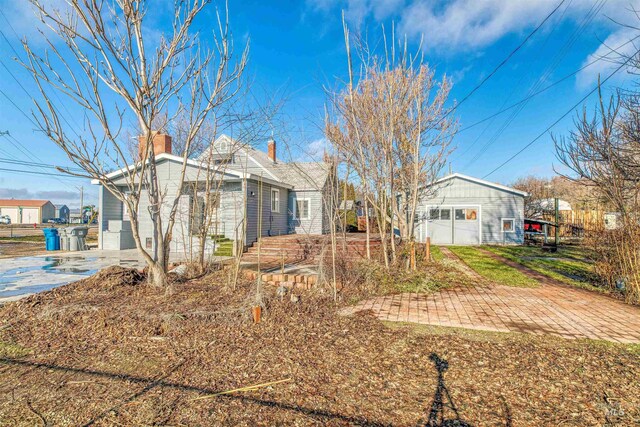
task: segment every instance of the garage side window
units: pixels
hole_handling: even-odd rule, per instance
[[[449,209],[430,209],[429,212],[429,219],[432,220],[450,220],[451,218],[451,210]]]
[[[456,209],[455,212],[455,217],[456,221],[474,221],[478,219],[478,216],[477,209]]]
[[[505,233],[511,233],[515,232],[515,220],[512,218],[504,218],[500,221],[502,221],[502,232]]]

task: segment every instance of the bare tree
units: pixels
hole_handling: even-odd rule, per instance
[[[192,26],[194,21],[209,5],[211,0],[186,0],[175,3],[171,32],[155,41],[145,19],[153,3],[145,0],[67,0],[68,11],[55,10],[44,0],[30,0],[41,20],[52,32],[42,33],[49,50],[40,53],[27,39],[22,43],[29,59],[23,64],[32,75],[40,91],[40,98],[33,100],[36,108],[34,115],[41,130],[67,154],[68,158],[86,172],[82,176],[95,179],[125,205],[129,211],[134,239],[149,268],[151,282],[170,291],[166,277],[169,253],[176,213],[192,146],[207,119],[237,94],[247,61],[248,43],[236,61],[229,26],[227,9],[216,11],[215,29],[212,33],[210,50]],[[180,115],[184,121],[184,142],[180,180],[174,188],[167,188],[158,177],[153,142],[158,120],[162,120],[169,126]],[[52,98],[54,91],[64,95],[84,110],[84,132],[73,135]],[[122,139],[128,120],[135,122],[142,135],[140,158],[131,158]],[[153,251],[146,250],[140,239],[139,220],[142,215],[150,215],[153,226]],[[122,169],[124,176],[117,182],[109,178],[108,173],[114,169]],[[148,212],[140,211],[141,201],[148,197]]]
[[[627,287],[627,300],[636,302],[640,301],[640,207],[640,117],[638,100],[640,95],[619,93],[605,100],[600,92],[598,107],[592,116],[588,115],[586,108],[577,117],[574,122],[575,129],[566,137],[554,137],[558,159],[573,173],[566,176],[578,183],[595,187],[605,198],[608,205],[621,215],[621,225],[617,230],[607,231],[597,237],[596,251],[599,255],[597,261],[603,265],[597,271],[608,272],[605,278],[612,285]]]
[[[456,121],[450,117],[451,110],[445,107],[451,87],[450,81],[445,78],[437,82],[433,70],[425,63],[422,54],[411,55],[405,42],[397,50],[393,32],[391,44],[384,41],[384,55],[374,55],[365,41],[357,40],[356,55],[360,74],[355,77],[349,30],[345,24],[344,28],[349,68],[349,81],[345,91],[328,91],[333,117],[328,116],[326,122],[326,135],[342,158],[357,175],[365,194],[366,207],[373,206],[382,242],[385,262],[387,266],[397,258],[394,230],[398,228],[401,238],[409,242],[414,241],[416,211],[421,196],[440,173],[450,152],[449,146],[456,129]]]

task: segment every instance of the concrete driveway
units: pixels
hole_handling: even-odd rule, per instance
[[[0,304],[70,283],[87,277],[106,267],[117,265],[134,268],[143,268],[145,264],[137,250],[112,251],[93,250],[78,252],[53,252],[48,255],[1,259],[0,264]]]

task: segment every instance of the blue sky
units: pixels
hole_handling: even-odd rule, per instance
[[[323,144],[321,124],[325,98],[323,87],[338,87],[347,74],[341,19],[343,9],[353,30],[366,33],[371,41],[379,40],[382,25],[389,29],[394,22],[397,35],[406,35],[411,46],[416,50],[421,37],[426,60],[440,76],[445,74],[454,80],[451,99],[461,100],[480,82],[558,5],[560,1],[482,0],[421,1],[417,0],[331,0],[281,1],[229,0],[230,19],[236,43],[251,39],[249,74],[254,82],[254,88],[262,93],[285,93],[287,101],[283,108],[277,133],[289,147],[286,154],[299,159],[322,151]],[[541,30],[490,79],[454,112],[462,129],[563,78],[640,34],[613,21],[638,24],[629,9],[640,6],[640,1],[609,0],[595,1],[567,0]],[[601,60],[527,102],[521,109],[514,109],[458,134],[454,141],[457,148],[450,158],[453,171],[482,177],[501,164],[545,130],[593,88],[600,72],[604,78],[617,66],[612,61]],[[12,138],[0,137],[0,159],[16,159],[50,164],[69,165],[62,152],[39,133],[16,106],[29,115],[32,107],[28,94],[36,94],[29,77],[13,59],[12,46],[22,54],[17,34],[37,43],[40,36],[26,2],[0,0],[0,28],[7,40],[0,34],[0,87],[12,101],[0,94],[0,131],[9,131]],[[84,186],[86,200],[96,202],[96,189],[84,180],[46,176],[56,170],[3,162],[0,168],[36,171],[38,175],[0,171],[0,197],[46,198],[75,207],[79,202],[78,186]],[[507,185],[523,175],[550,176],[556,162],[550,135],[546,134],[533,145],[487,178]],[[631,76],[623,70],[606,84],[606,89],[631,83]],[[154,31],[166,31],[168,21],[161,16],[148,20]],[[571,128],[573,113],[553,128],[553,133],[562,134]],[[209,14],[198,22],[199,29],[207,30]],[[69,119],[79,113],[69,104]],[[634,49],[630,42],[622,50]],[[594,105],[592,96],[586,105]]]

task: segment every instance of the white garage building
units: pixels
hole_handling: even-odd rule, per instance
[[[519,190],[473,177],[456,173],[438,180],[433,184],[425,188],[417,210],[417,224],[416,235],[418,240],[424,242],[428,236],[433,244],[450,245],[515,244],[522,244],[524,240],[524,198],[527,193]]]
[[[49,200],[30,200],[8,199],[0,199],[0,215],[6,215],[10,217],[12,224],[27,224],[42,223],[52,218],[55,218],[55,207]]]

